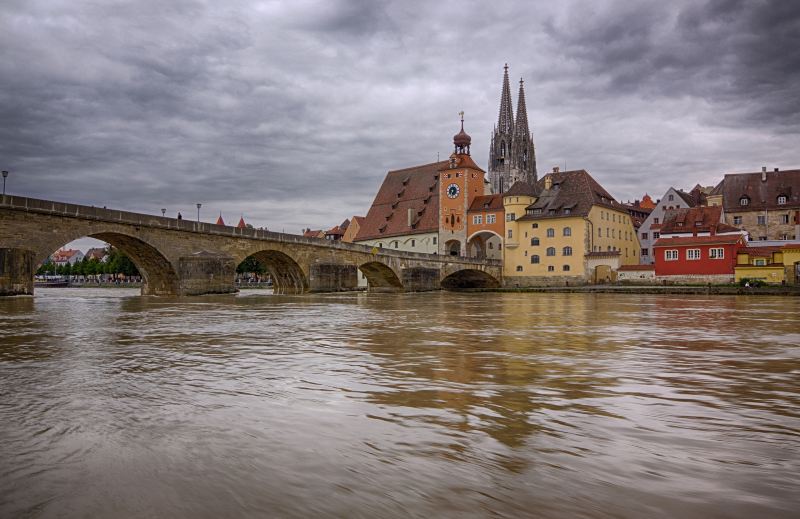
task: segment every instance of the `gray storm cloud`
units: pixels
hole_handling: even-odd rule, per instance
[[[201,201],[206,221],[220,213],[233,222],[241,212],[255,225],[296,232],[304,226],[327,227],[366,211],[386,171],[427,162],[449,153],[459,110],[464,109],[477,163],[486,164],[490,132],[497,116],[503,64],[508,61],[512,76],[524,77],[540,172],[556,164],[587,169],[620,200],[638,198],[646,191],[659,197],[667,188],[716,183],[724,172],[756,170],[762,165],[798,168],[800,135],[800,5],[795,2],[398,2],[345,1],[295,2],[210,2],[184,0],[123,2],[4,1],[0,9],[0,162],[12,172],[8,191],[29,196],[158,213],[161,207],[194,215],[194,204]]]

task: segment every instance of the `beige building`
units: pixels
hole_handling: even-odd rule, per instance
[[[639,244],[630,215],[624,205],[618,202],[584,170],[561,172],[556,168],[549,173],[532,186],[519,182],[503,195],[506,220],[506,228],[504,250],[504,274],[506,286],[562,285],[615,281],[616,271],[620,266],[638,263]]]
[[[723,207],[724,222],[748,232],[751,240],[758,241],[776,240],[787,241],[800,239],[800,169],[781,171],[777,168],[771,172],[763,168],[761,173],[727,174],[707,198],[708,205]]]

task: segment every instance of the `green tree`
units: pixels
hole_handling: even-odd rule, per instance
[[[260,275],[265,272],[264,266],[253,256],[249,256],[237,266],[236,272],[240,274],[249,273],[254,273]]]

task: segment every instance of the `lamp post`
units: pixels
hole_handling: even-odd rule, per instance
[[[162,217],[165,217],[166,209],[167,208],[163,208],[161,209],[162,215]]]
[[[197,209],[197,220],[199,223],[200,219],[200,209],[202,205],[201,203],[197,203],[196,205]]]
[[[2,196],[5,197],[6,178],[8,177],[9,173],[8,171],[4,170],[2,171],[3,185]]]

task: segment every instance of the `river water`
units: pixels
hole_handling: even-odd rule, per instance
[[[143,298],[130,289],[37,289],[36,299],[0,299],[0,517],[424,517],[798,517],[800,497],[800,298],[586,294],[336,294],[312,296],[276,296],[256,290],[230,296],[177,299]]]

